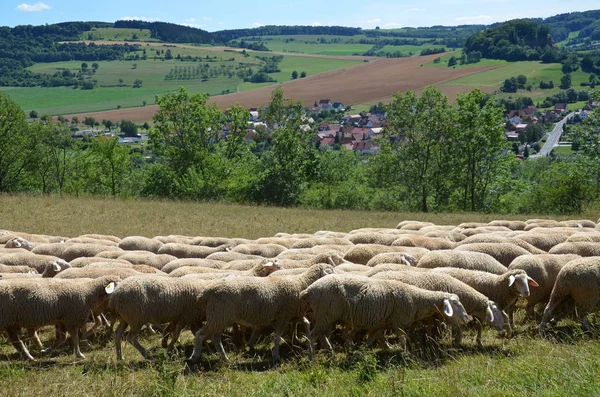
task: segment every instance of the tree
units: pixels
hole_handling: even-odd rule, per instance
[[[457,60],[455,56],[451,56],[451,57],[448,61],[448,67],[452,67],[457,65]]]
[[[137,124],[132,121],[126,120],[122,120],[120,124],[121,132],[125,134],[125,136],[130,137],[137,137],[138,132],[138,128]]]
[[[143,81],[140,79],[136,79],[133,85],[133,88],[141,88],[142,86]]]
[[[305,78],[307,75],[305,71],[302,71],[300,75],[300,78]]]
[[[172,53],[170,49],[166,49],[168,50],[165,53],[165,60],[169,60],[173,59]]]
[[[81,69],[85,71],[88,69],[88,64],[85,62],[84,61],[81,65]]]
[[[71,124],[73,124],[75,126],[79,124],[79,118],[77,116],[73,116],[71,120]]]
[[[99,182],[104,186],[108,188],[112,196],[115,198],[122,188],[132,167],[128,149],[118,143],[118,138],[97,137],[93,141],[90,154],[97,168],[100,172]]]
[[[238,104],[236,104],[227,110],[227,120],[230,127],[225,148],[225,154],[228,159],[234,159],[240,157],[247,146],[245,140],[247,132],[247,126],[250,119],[250,113]]]
[[[543,137],[544,133],[542,128],[541,125],[537,124],[529,124],[525,129],[524,131],[526,140],[526,142],[537,142]]]
[[[297,79],[298,77],[298,73],[295,69],[292,73],[291,77],[293,78],[291,79]]]
[[[38,114],[37,111],[33,110],[31,110],[29,114],[29,117],[32,119],[36,119],[38,118]]]
[[[133,63],[132,68],[133,69],[137,69],[137,63]]]
[[[143,123],[142,127],[144,130],[149,131],[150,127],[149,123],[148,122],[144,122],[144,125]]]
[[[514,76],[510,78],[505,80],[501,88],[502,91],[505,92],[512,93],[516,93],[518,89],[518,85],[517,80]]]
[[[124,82],[125,81],[121,78],[119,78],[118,81],[119,82],[119,86],[123,86]]]
[[[28,164],[37,145],[37,141],[30,132],[30,127],[27,122],[25,114],[18,105],[0,91],[0,193],[16,191],[20,181],[20,177]]]
[[[144,101],[143,99],[142,104],[144,108],[147,104],[147,101],[145,100]]]
[[[96,62],[92,63],[92,69],[94,73],[98,70],[99,66],[100,65]]]
[[[83,123],[85,125],[90,127],[90,128],[94,127],[94,126],[96,122],[95,118],[91,117],[85,117]]]
[[[563,76],[561,78],[561,83],[560,88],[563,89],[568,89],[571,87],[572,83],[572,79],[570,74],[563,74]]]
[[[102,124],[110,131],[113,125],[113,122],[110,120],[108,120],[104,119],[103,121],[102,119]]]
[[[525,86],[527,82],[527,77],[524,75],[518,75],[516,79],[517,81],[517,85],[519,89],[525,89]]]

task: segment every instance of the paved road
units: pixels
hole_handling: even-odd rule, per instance
[[[538,154],[533,155],[529,156],[532,158],[549,155],[550,153],[558,143],[563,132],[564,126],[567,120],[574,116],[574,113],[570,113],[561,120],[561,121],[557,123],[554,129],[550,134],[547,140],[542,148]]]

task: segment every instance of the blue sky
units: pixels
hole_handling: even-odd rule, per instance
[[[544,0],[515,1],[495,0],[467,0],[445,1],[440,0],[418,1],[390,0],[368,1],[347,0],[341,1],[245,1],[237,0],[204,2],[187,0],[175,1],[143,0],[109,0],[93,1],[58,0],[28,1],[0,0],[0,26],[12,26],[24,24],[38,25],[57,22],[90,20],[112,22],[121,19],[137,19],[185,24],[210,31],[254,27],[264,25],[336,25],[369,28],[394,28],[406,26],[456,25],[463,24],[487,24],[522,17],[545,17],[561,13],[594,9],[600,8],[598,0]]]

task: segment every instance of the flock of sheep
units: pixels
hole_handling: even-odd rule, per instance
[[[442,226],[416,221],[402,221],[395,229],[371,228],[344,232],[320,231],[313,234],[281,234],[255,240],[235,238],[172,236],[118,238],[114,236],[89,234],[73,238],[0,231],[0,307],[0,328],[17,351],[32,361],[31,346],[45,355],[64,343],[70,334],[75,356],[83,359],[78,340],[99,327],[113,329],[117,358],[122,361],[122,338],[133,345],[146,358],[150,353],[139,343],[138,334],[145,327],[162,331],[162,346],[173,349],[182,331],[189,329],[196,336],[191,361],[200,360],[204,346],[215,347],[225,361],[228,357],[221,335],[231,333],[237,349],[253,348],[260,336],[274,333],[273,360],[278,362],[281,339],[294,343],[305,343],[311,360],[317,345],[333,353],[332,342],[342,339],[346,347],[365,338],[367,344],[389,349],[391,340],[398,341],[404,350],[418,342],[414,331],[420,329],[431,338],[439,337],[439,328],[443,322],[452,330],[453,343],[460,345],[464,328],[473,326],[480,347],[483,326],[506,331],[504,336],[510,338],[515,327],[513,316],[519,297],[526,300],[525,309],[528,321],[540,322],[540,334],[564,317],[575,315],[586,331],[592,330],[587,317],[600,304],[600,225],[588,220],[564,221],[534,219],[526,221],[499,221]],[[45,349],[36,333],[44,326],[55,326],[55,341]]]

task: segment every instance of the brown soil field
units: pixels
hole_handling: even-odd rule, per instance
[[[438,85],[457,78],[494,68],[489,66],[456,69],[437,67],[425,67],[421,66],[440,55],[430,55],[432,56],[389,59],[380,58],[373,61],[300,79],[282,83],[285,95],[311,105],[314,101],[326,98],[346,104],[374,103],[388,99],[395,93],[409,90],[418,91],[430,85]],[[209,100],[218,104],[224,110],[237,102],[245,108],[264,106],[268,104],[275,85],[254,90],[213,97]],[[81,114],[76,115],[81,119],[86,116],[94,117],[98,120],[107,119],[118,121],[125,119],[140,123],[151,120],[158,106],[149,106],[141,108],[133,108]],[[477,87],[445,87],[439,87],[452,98],[456,93]],[[70,118],[75,115],[66,115]]]

